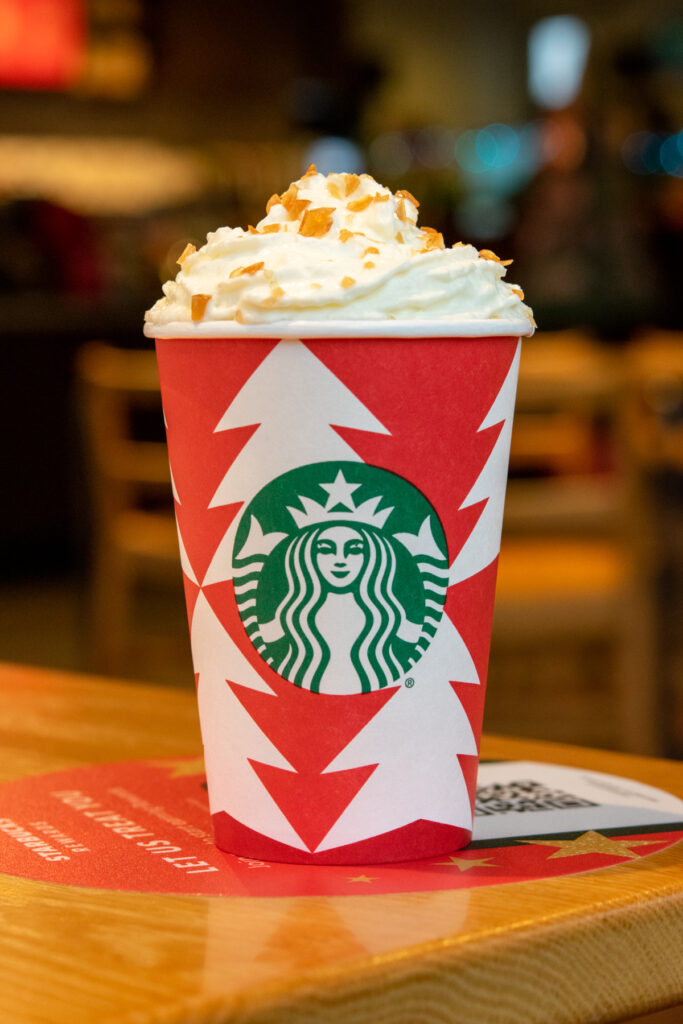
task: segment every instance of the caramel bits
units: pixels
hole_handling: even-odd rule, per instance
[[[191,299],[191,318],[193,322],[197,322],[203,319],[207,306],[211,298],[211,295],[198,293],[193,295]]]
[[[310,200],[302,199],[298,199],[298,187],[293,183],[281,197],[280,201],[287,212],[290,220],[298,219],[310,204]]]
[[[177,259],[176,263],[182,267],[183,264],[188,257],[197,251],[195,246],[191,243],[187,243],[183,251]]]
[[[373,196],[367,195],[361,199],[350,201],[347,207],[350,212],[360,212],[366,209],[373,200]]]
[[[445,247],[443,235],[435,229],[428,227],[422,228],[422,234],[425,245],[421,252],[427,252],[436,249],[444,249]]]
[[[480,258],[497,262],[504,266],[509,266],[513,261],[512,259],[506,260],[501,260],[493,251],[486,249],[481,249],[478,254]]]
[[[360,183],[360,177],[356,174],[348,173],[343,175],[344,180],[345,194],[346,197],[350,196],[358,187]]]
[[[308,237],[322,237],[326,235],[332,226],[332,216],[335,212],[334,208],[321,207],[315,208],[307,209],[303,215],[299,229],[299,234]]]
[[[347,229],[344,228],[339,231],[339,240],[343,243],[347,242],[348,240],[352,238],[354,233]]]
[[[370,246],[366,248],[362,255],[362,259],[363,258],[370,254],[379,254],[379,250],[374,246]]]
[[[408,200],[417,208],[420,206],[419,202],[408,190],[400,189],[402,190],[397,190],[395,194],[397,198],[401,199]]]
[[[344,276],[340,282],[342,288],[347,289],[351,287],[356,283],[354,278],[348,276]]]
[[[281,201],[279,194],[275,193],[269,199],[266,205],[266,214],[268,214],[273,206],[280,203]]]
[[[330,194],[336,199],[341,200],[351,195],[358,187],[360,183],[360,179],[358,175],[345,173],[335,176],[335,180],[328,179],[327,188]]]
[[[252,275],[263,269],[264,265],[264,261],[262,261],[243,267],[237,267],[229,274],[229,278],[233,278],[244,275]]]

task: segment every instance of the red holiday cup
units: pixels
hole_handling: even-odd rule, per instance
[[[413,860],[454,851],[470,841],[498,556],[521,339],[532,331],[527,320],[526,321],[293,323],[249,327],[223,323],[148,326],[156,342],[213,825],[219,848],[253,859],[313,864],[354,864]]]

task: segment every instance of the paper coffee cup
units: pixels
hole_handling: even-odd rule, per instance
[[[224,324],[178,325],[148,328],[156,343],[216,845],[242,857],[296,863],[348,864],[413,860],[457,850],[470,840],[497,564],[521,337],[531,331],[527,322],[485,321],[453,324],[315,323],[245,327]]]

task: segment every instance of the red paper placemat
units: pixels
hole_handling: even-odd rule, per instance
[[[0,785],[0,871],[47,882],[126,891],[234,896],[291,896],[450,890],[557,876],[607,867],[661,851],[683,839],[683,802],[660,791],[629,780],[557,766],[517,762],[486,763],[481,765],[474,843],[452,854],[409,863],[365,866],[308,866],[256,861],[223,853],[213,843],[202,758],[182,758],[160,761],[135,761],[86,766],[64,772],[25,778]],[[611,803],[599,802],[599,794],[606,794]]]

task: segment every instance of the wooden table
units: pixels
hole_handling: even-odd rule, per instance
[[[229,1022],[233,1024],[360,1024],[364,1022],[502,1024],[567,1024],[618,1020],[683,1001],[683,843],[660,853],[597,871],[546,880],[438,892],[269,899],[154,895],[86,889],[0,875],[0,1019],[15,1024],[79,1024],[83,1022]],[[193,694],[22,667],[0,666],[0,781],[98,762],[195,754],[200,746]],[[481,753],[490,758],[541,760],[584,767],[635,778],[683,796],[683,764],[534,742],[488,737]]]

